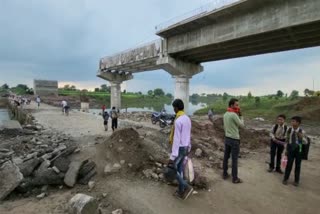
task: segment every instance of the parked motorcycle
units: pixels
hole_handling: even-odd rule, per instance
[[[155,123],[159,122],[161,114],[160,112],[153,112],[151,116],[151,120],[152,124],[157,124]]]
[[[159,120],[159,124],[161,128],[163,128],[169,125],[172,125],[174,121],[175,117],[175,115],[171,115],[167,114],[165,115],[161,115]]]

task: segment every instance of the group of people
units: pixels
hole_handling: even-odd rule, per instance
[[[282,154],[284,150],[288,160],[286,166],[283,180],[283,184],[287,185],[294,162],[295,162],[295,174],[294,185],[298,187],[300,180],[300,175],[302,151],[303,145],[307,145],[307,138],[304,130],[300,126],[302,121],[300,116],[295,116],[291,118],[291,125],[289,128],[285,123],[286,115],[279,115],[277,118],[277,122],[272,128],[270,133],[271,141],[269,173],[274,171],[283,174],[283,173],[280,167]],[[188,198],[193,191],[193,188],[183,179],[183,164],[185,159],[191,150],[191,120],[184,112],[184,104],[182,100],[176,98],[172,105],[176,115],[173,127],[171,132],[169,141],[172,146],[172,150],[168,164],[168,166],[172,166],[176,172],[176,178],[179,184],[177,191],[173,194],[177,197],[184,200]],[[239,130],[244,127],[244,123],[238,99],[232,98],[229,102],[227,110],[223,117],[224,128],[225,132],[225,143],[222,178],[225,180],[229,178],[228,169],[228,161],[231,155],[232,163],[232,181],[235,185],[243,182],[238,176],[238,162],[240,147],[240,134]],[[213,115],[213,110],[209,116],[210,120]]]
[[[104,104],[102,107],[102,108],[103,126],[104,124],[105,131],[108,131],[108,123],[110,116],[111,118],[111,127],[114,132],[116,130],[118,126],[118,122],[119,110],[116,110],[116,107],[112,107],[111,111],[109,113]]]
[[[31,101],[29,98],[21,96],[14,95],[10,95],[9,98],[14,105],[18,107],[23,107],[24,105],[28,105],[32,102]]]

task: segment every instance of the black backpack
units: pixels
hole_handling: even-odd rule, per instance
[[[276,124],[273,129],[273,134],[275,134],[279,126],[280,125]],[[287,131],[287,125],[284,125],[284,133],[288,132]]]
[[[308,160],[308,156],[311,143],[311,138],[307,136],[307,144],[302,144],[301,156],[302,160]],[[291,134],[292,128],[289,128],[288,130],[288,134]],[[302,129],[300,129],[299,132],[302,132]]]

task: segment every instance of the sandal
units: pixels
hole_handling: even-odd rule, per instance
[[[232,183],[237,184],[242,183],[242,180],[239,178],[236,179],[232,181],[234,182]]]

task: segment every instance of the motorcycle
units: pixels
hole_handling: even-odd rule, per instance
[[[175,115],[171,115],[167,114],[168,115],[161,115],[160,119],[159,120],[159,124],[161,128],[163,128],[169,125],[172,125],[174,121],[175,117]]]
[[[151,116],[151,120],[152,124],[157,124],[155,123],[159,122],[161,114],[160,112],[153,112]]]

